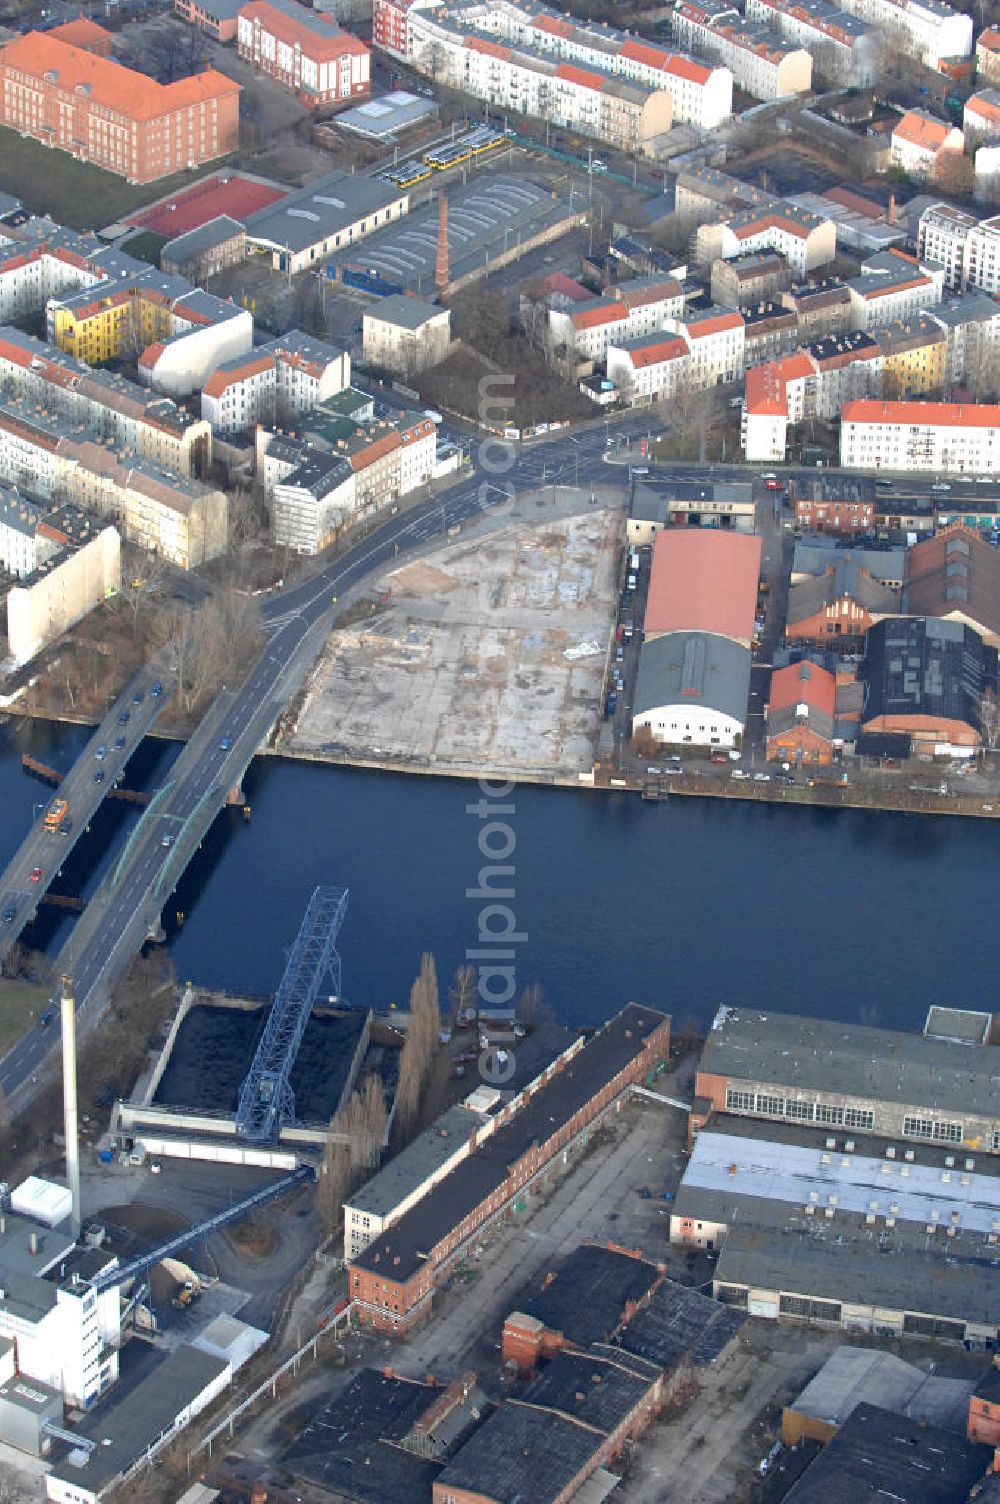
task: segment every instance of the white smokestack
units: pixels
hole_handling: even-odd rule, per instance
[[[74,1238],[78,1237],[81,1229],[81,1203],[79,1153],[76,1055],[75,1001],[71,976],[62,975],[60,1006],[61,1012],[65,1151],[67,1182],[72,1198],[71,1231]]]

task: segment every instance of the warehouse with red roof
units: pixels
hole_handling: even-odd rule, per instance
[[[645,618],[645,641],[673,632],[705,632],[727,637],[748,649],[753,638],[761,558],[761,538],[719,529],[690,528],[660,532],[655,539]]]

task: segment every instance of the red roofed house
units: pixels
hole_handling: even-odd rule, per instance
[[[981,79],[995,83],[1000,83],[1000,30],[990,27],[981,32],[976,43],[976,55],[977,73]]]
[[[664,400],[687,386],[689,375],[689,350],[686,341],[679,335],[657,332],[623,343],[608,344],[606,370],[607,378],[614,383],[621,397],[633,403]]]
[[[241,56],[291,90],[310,108],[349,103],[370,93],[370,53],[367,47],[333,20],[291,0],[283,0],[280,7],[267,0],[250,0],[238,14],[237,47]]]
[[[963,116],[963,128],[967,138],[974,138],[977,143],[997,140],[1000,136],[1000,92],[995,88],[988,88],[979,91],[971,96],[965,104]]]
[[[793,760],[828,764],[832,759],[836,706],[836,678],[834,674],[807,660],[775,670],[772,674],[766,718],[767,730],[767,759],[772,760]]]
[[[93,21],[82,16],[48,30],[48,35],[101,57],[110,57],[112,48],[112,34]]]
[[[788,422],[802,421],[807,384],[816,374],[815,360],[806,352],[796,352],[783,358],[750,368],[746,374],[742,430],[742,442],[747,461],[778,462],[785,460]]]
[[[55,33],[27,32],[0,47],[0,123],[137,183],[150,182],[228,154],[239,146],[239,85],[212,69],[164,86],[118,63],[60,39]]]
[[[621,344],[661,330],[684,309],[684,296],[682,286],[671,277],[647,276],[620,282],[610,294],[575,301],[568,307],[549,307],[549,338],[552,349],[576,367],[576,374],[587,375],[594,362],[604,358],[611,343]]]
[[[904,114],[893,130],[891,137],[891,161],[893,166],[914,177],[935,178],[948,154],[962,154],[965,143],[962,131],[939,120],[922,110],[911,110]]]
[[[754,633],[762,544],[760,537],[716,529],[688,528],[659,532],[655,537],[644,629],[646,643],[671,632],[706,632],[729,638],[748,649]]]
[[[695,389],[707,388],[739,379],[744,371],[745,327],[743,316],[738,310],[711,307],[703,310],[689,311],[680,316],[666,320],[664,327],[684,338],[690,351],[689,383]]]

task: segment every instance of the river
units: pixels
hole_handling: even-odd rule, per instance
[[[567,1024],[597,1023],[632,998],[704,1025],[722,1001],[917,1029],[932,1002],[993,1008],[996,840],[992,822],[677,798],[657,806],[633,796],[523,786],[512,793],[514,913],[526,939],[517,949],[517,985],[536,981]],[[245,780],[253,817],[229,810],[217,821],[163,916],[179,976],[236,993],[265,994],[275,987],[310,893],[317,883],[348,886],[352,895],[341,938],[344,996],[357,1003],[404,1004],[422,949],[433,952],[444,980],[476,943],[481,901],[466,897],[485,861],[477,846],[481,823],[465,806],[480,795],[475,785],[260,758]],[[0,861],[7,862],[47,791],[21,770],[21,753],[29,750],[57,768],[68,768],[89,734],[81,728],[15,720],[0,728]],[[93,887],[124,824],[137,818],[135,806],[107,805],[52,889],[84,896]],[[153,786],[177,752],[170,744],[146,742],[128,771],[134,787]],[[38,940],[52,954],[74,920],[63,911],[46,910],[38,923]]]

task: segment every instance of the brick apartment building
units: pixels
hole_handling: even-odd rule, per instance
[[[556,1159],[570,1156],[580,1139],[604,1115],[619,1108],[631,1086],[639,1084],[669,1052],[670,1018],[654,1010],[630,1004],[581,1048],[559,1057],[521,1096],[503,1108],[497,1128],[424,1197],[348,1264],[348,1287],[357,1321],[400,1336],[429,1314],[435,1289],[465,1254],[472,1240],[483,1235],[489,1226],[514,1215],[516,1204],[540,1184]]]
[[[164,86],[118,63],[60,39],[52,33],[27,32],[0,47],[0,123],[136,183],[151,182],[224,156],[238,147],[240,86],[213,69]]]

